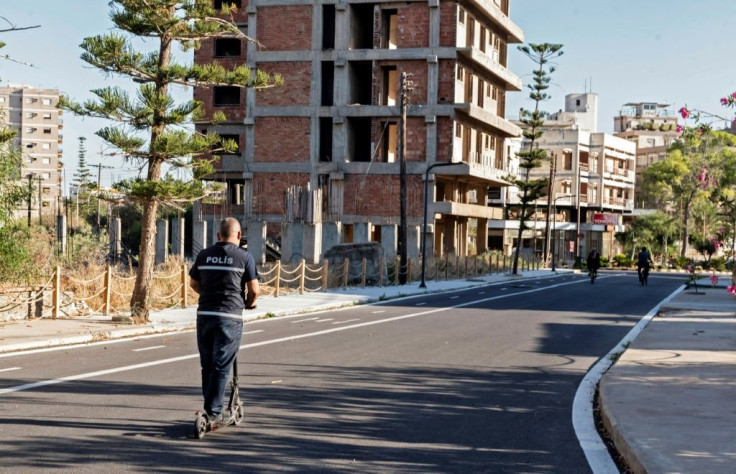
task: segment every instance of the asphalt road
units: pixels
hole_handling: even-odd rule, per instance
[[[201,405],[195,334],[187,332],[0,358],[0,471],[13,473],[58,470],[78,472],[505,472],[590,472],[572,426],[572,400],[585,372],[620,340],[640,318],[681,284],[681,278],[652,274],[647,288],[639,286],[633,273],[602,273],[593,286],[584,276],[571,274],[550,279],[525,279],[461,291],[410,298],[316,314],[246,323],[243,349],[240,353],[241,393],[247,407],[244,423],[196,440],[192,437],[194,413]]]

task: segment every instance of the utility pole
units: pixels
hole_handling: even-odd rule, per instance
[[[28,192],[27,203],[28,207],[27,212],[27,218],[28,228],[30,229],[31,225],[32,203],[32,180],[34,176],[33,172],[27,175],[28,183]]]
[[[554,180],[555,180],[557,156],[554,152],[550,159],[550,167],[549,176],[547,205],[545,229],[545,233],[544,258],[545,262],[549,262],[550,254],[551,238],[552,230],[550,226],[550,217],[553,205]]]
[[[406,111],[408,103],[407,97],[407,93],[410,89],[410,83],[409,78],[411,75],[404,72],[401,75],[399,87],[400,99],[400,113],[398,131],[398,146],[400,178],[400,215],[399,238],[399,283],[403,285],[407,282],[408,259],[407,257],[408,233],[407,210],[407,188],[406,165]]]
[[[37,178],[38,182],[38,194],[39,216],[39,224],[43,226],[42,215],[42,203],[43,205],[42,196],[42,176],[39,175]]]

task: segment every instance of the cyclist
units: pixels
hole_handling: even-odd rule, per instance
[[[589,273],[591,279],[591,283],[594,283],[594,281],[597,276],[597,271],[600,267],[600,255],[597,249],[592,249],[587,258],[586,263]]]
[[[642,247],[641,251],[638,255],[637,267],[637,271],[640,283],[643,285],[647,284],[647,281],[650,268],[650,265],[653,264],[650,253],[647,251],[646,247]]]

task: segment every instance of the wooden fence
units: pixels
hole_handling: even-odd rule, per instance
[[[28,318],[48,316],[52,318],[97,314],[106,315],[129,312],[129,301],[132,294],[135,276],[129,273],[115,271],[114,267],[107,265],[103,272],[86,279],[80,279],[64,273],[62,267],[56,266],[54,273],[44,285],[19,288],[0,289],[0,316],[25,314]],[[367,261],[351,261],[347,259],[336,265],[329,265],[327,261],[317,265],[309,265],[303,260],[298,263],[289,265],[279,262],[259,267],[261,292],[263,296],[278,297],[285,294],[324,291],[331,288],[337,288],[399,285],[400,264],[398,259],[378,262],[371,271]],[[510,270],[511,259],[501,255],[487,255],[474,257],[450,257],[428,260],[425,269],[425,281],[434,281],[475,277],[496,273],[503,273]],[[156,309],[188,306],[197,302],[197,295],[190,289],[188,276],[189,264],[183,263],[174,271],[167,274],[156,272],[153,277],[151,305]],[[409,259],[406,267],[407,285],[421,281],[421,259]],[[539,269],[540,262],[521,258],[519,262],[519,270]]]

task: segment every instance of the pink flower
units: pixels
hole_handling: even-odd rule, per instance
[[[683,108],[679,109],[679,112],[683,119],[687,119],[690,115],[690,113],[686,107],[681,107]]]
[[[707,180],[707,170],[704,166],[703,169],[702,167],[700,173],[698,176],[698,181],[702,183],[703,182]]]
[[[729,102],[729,98],[724,97],[720,99],[721,105],[727,105]]]
[[[676,133],[682,133],[683,131],[683,126],[678,124],[676,128]],[[736,119],[734,119],[734,128],[736,128]]]
[[[714,287],[717,285],[719,278],[718,280],[718,276],[714,275],[714,274],[710,276],[711,285]]]
[[[735,296],[736,296],[736,286],[727,286],[727,291],[731,294]]]
[[[731,94],[731,98],[734,99],[736,99],[736,92],[735,92]]]

